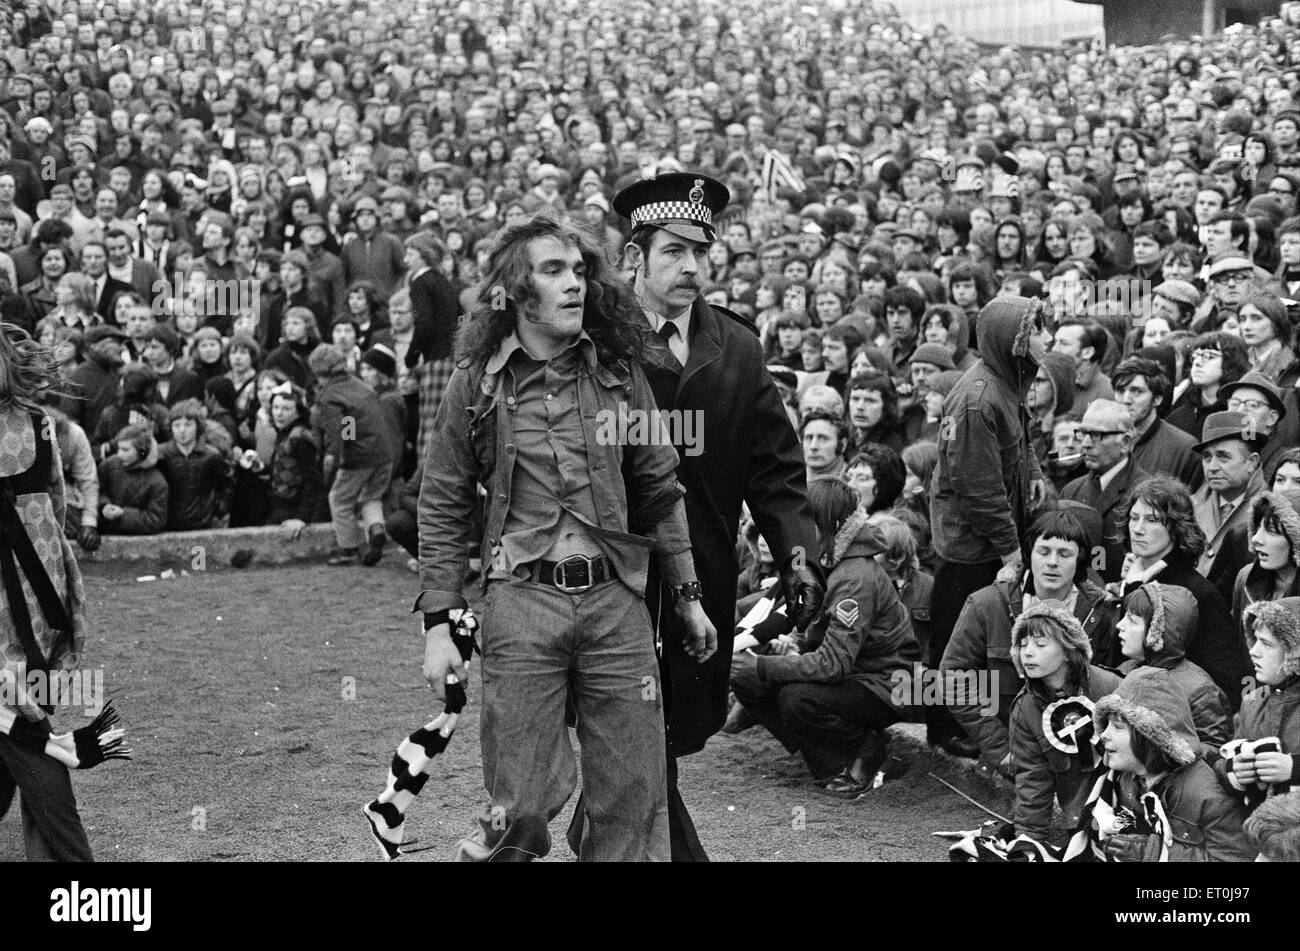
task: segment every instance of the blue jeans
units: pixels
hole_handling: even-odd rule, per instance
[[[513,579],[492,581],[488,586],[481,627],[483,698],[481,741],[485,786],[491,800],[474,835],[460,843],[459,861],[519,861],[547,855],[552,844],[548,824],[560,812],[577,786],[576,764],[565,721],[566,698],[571,691],[577,710],[587,824],[579,850],[580,861],[668,861],[669,843],[663,710],[653,634],[643,599],[618,580],[607,581],[581,594],[568,594],[549,586]]]

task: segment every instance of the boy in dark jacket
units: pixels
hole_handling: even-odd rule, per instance
[[[207,423],[202,405],[195,398],[179,402],[171,408],[169,415],[172,438],[160,451],[158,469],[167,481],[169,504],[167,527],[169,531],[190,531],[211,528],[228,513],[232,484],[230,468],[225,459],[209,445],[200,441]]]
[[[347,370],[345,356],[332,345],[321,344],[312,352],[308,363],[319,387],[316,425],[324,452],[323,467],[337,547],[328,560],[329,565],[377,564],[387,540],[384,524],[383,501],[388,490],[393,468],[387,416],[377,394]],[[370,544],[363,558],[359,550],[366,541]]]
[[[159,448],[146,427],[128,426],[120,431],[116,436],[117,453],[100,464],[100,529],[103,534],[149,535],[164,531],[168,514],[168,484],[157,470]]]

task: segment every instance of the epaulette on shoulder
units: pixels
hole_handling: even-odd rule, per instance
[[[761,337],[759,330],[753,322],[746,318],[722,306],[710,304],[709,306],[712,311],[719,314],[724,315],[751,331],[757,337]]]

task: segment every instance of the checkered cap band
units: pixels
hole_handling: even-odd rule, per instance
[[[712,211],[708,206],[701,203],[671,201],[669,202],[652,202],[638,208],[631,213],[631,222],[635,225],[670,219],[683,219],[697,221],[712,228]]]

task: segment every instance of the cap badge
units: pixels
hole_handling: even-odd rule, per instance
[[[703,189],[704,183],[704,179],[695,179],[694,186],[688,194],[689,201],[695,204],[699,204],[703,203],[704,197]]]

